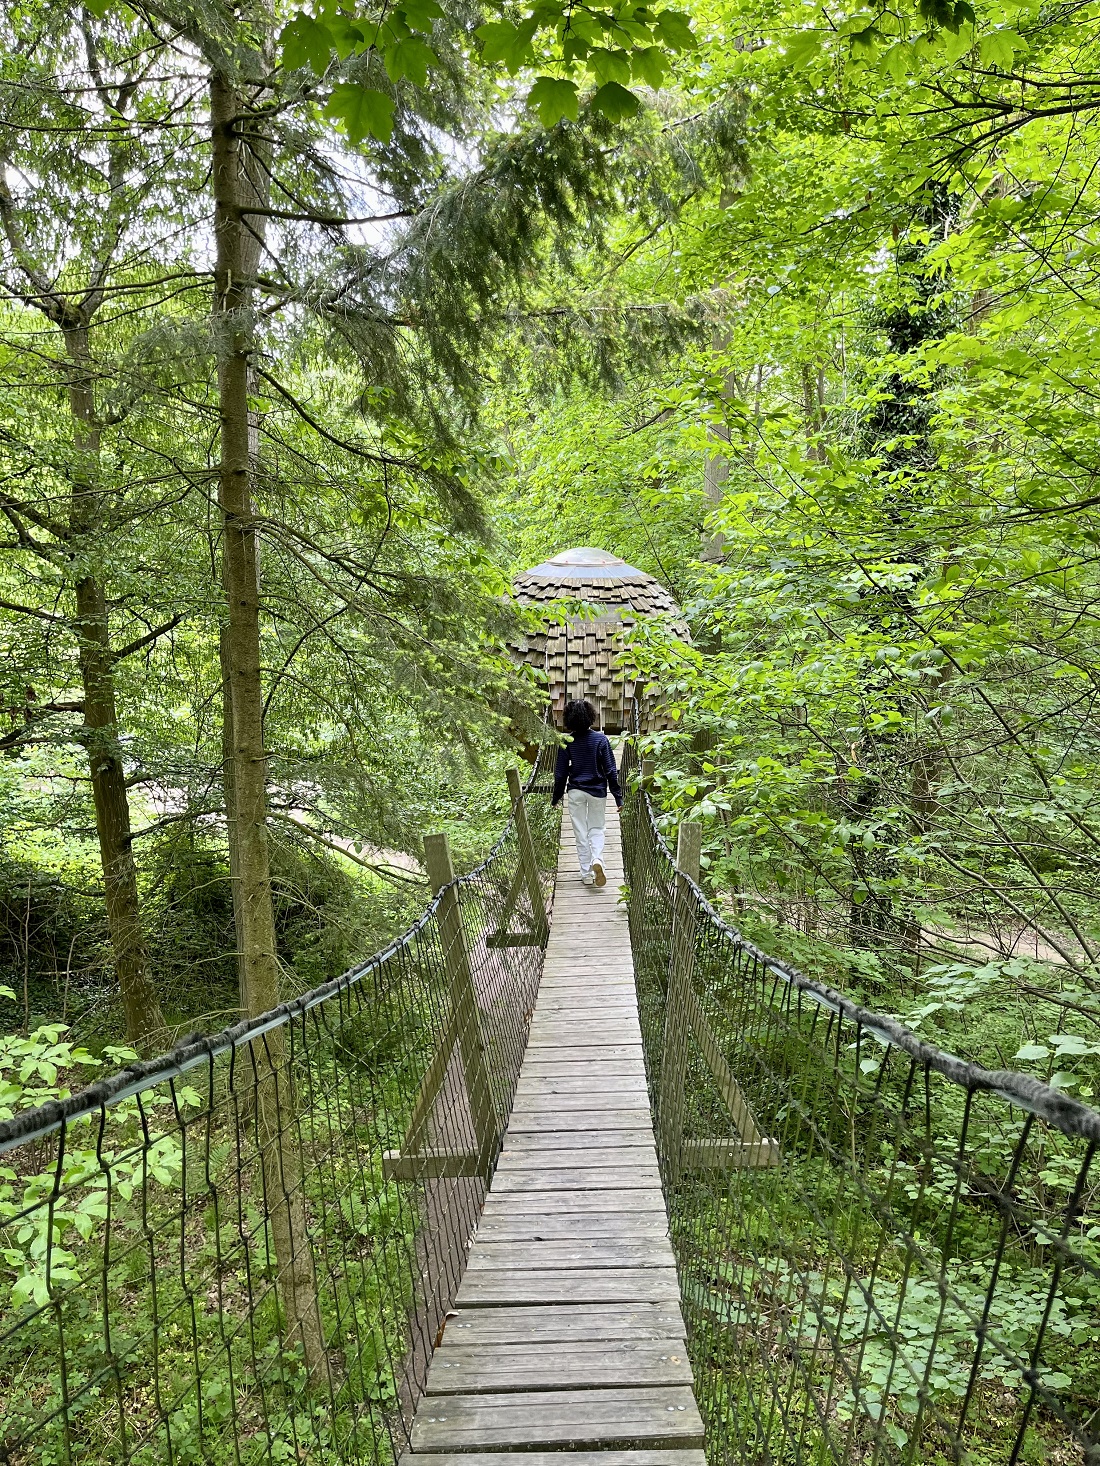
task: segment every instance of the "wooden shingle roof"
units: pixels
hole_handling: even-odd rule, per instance
[[[536,605],[564,600],[583,601],[592,607],[592,614],[569,616],[562,622],[545,621],[541,630],[513,647],[523,660],[546,673],[553,717],[560,728],[566,701],[584,697],[596,706],[605,733],[628,731],[635,698],[641,708],[643,729],[647,731],[668,726],[657,699],[645,693],[646,681],[622,656],[622,634],[641,617],[671,615],[677,633],[686,639],[687,632],[672,596],[655,578],[604,551],[587,547],[568,550],[515,577],[512,588],[519,602]]]

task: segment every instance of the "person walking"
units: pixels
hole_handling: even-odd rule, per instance
[[[560,749],[556,761],[552,806],[557,806],[564,796],[573,829],[582,880],[586,886],[604,887],[607,883],[603,860],[607,795],[610,788],[618,809],[622,810],[623,798],[613,752],[607,736],[592,726],[596,719],[596,710],[589,701],[573,700],[567,704],[564,713],[565,730],[572,735],[572,741]]]

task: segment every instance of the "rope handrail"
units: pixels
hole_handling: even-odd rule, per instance
[[[17,1113],[0,1128],[0,1376],[21,1384],[0,1393],[0,1461],[70,1466],[78,1457],[117,1466],[322,1459],[382,1466],[403,1454],[435,1338],[451,1306],[513,1098],[541,967],[556,851],[557,817],[538,788],[554,751],[547,745],[523,789],[510,771],[511,816],[485,859],[455,878],[445,840],[430,836],[424,849],[434,895],[412,926],[372,957],[263,1015],[184,1040],[165,1055],[135,1063],[70,1096]]]
[[[885,1044],[898,1047],[928,1067],[966,1089],[991,1091],[1040,1117],[1063,1132],[1100,1144],[1100,1111],[1035,1077],[1015,1070],[989,1070],[926,1042],[894,1017],[864,1007],[838,990],[803,974],[784,961],[766,953],[723,917],[697,882],[679,872],[701,911],[730,941],[784,981],[833,1012],[841,1014]],[[649,792],[642,791],[646,813],[655,841],[674,872],[677,868],[674,853],[660,828]]]
[[[338,995],[409,946],[436,914],[447,890],[474,883],[489,868],[507,842],[516,818],[513,813],[500,836],[480,863],[439,890],[415,921],[381,950],[338,976],[264,1013],[229,1026],[212,1035],[192,1034],[165,1053],[146,1060],[136,1060],[107,1078],[81,1088],[72,1095],[21,1111],[0,1125],[0,1155],[16,1146],[47,1136],[63,1124],[84,1118],[156,1084],[179,1076],[215,1056],[253,1041]],[[524,794],[529,794],[536,783],[537,765],[524,786]]]
[[[992,1071],[930,1045],[903,1024],[772,958],[724,918],[700,887],[698,825],[683,823],[674,857],[628,747],[623,843],[645,1058],[697,1394],[711,1462],[782,1461],[792,1466],[981,1461],[989,1466],[1052,1459],[1100,1462],[1100,1113],[1050,1085],[1012,1070]]]

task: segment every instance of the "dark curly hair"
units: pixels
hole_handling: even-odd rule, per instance
[[[595,707],[588,700],[573,700],[566,704],[563,718],[565,729],[575,736],[583,733],[592,727],[598,717]]]

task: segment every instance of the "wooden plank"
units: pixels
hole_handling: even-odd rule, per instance
[[[618,1146],[645,1146],[651,1150],[655,1149],[649,1127],[600,1127],[587,1130],[563,1128],[543,1133],[541,1129],[533,1132],[507,1132],[504,1143],[504,1154],[509,1155],[516,1152],[542,1152],[566,1149],[599,1149]]]
[[[533,1239],[526,1241],[504,1241],[492,1240],[479,1234],[470,1252],[466,1271],[499,1270],[513,1268],[543,1270],[554,1268],[610,1268],[675,1267],[675,1260],[668,1240],[648,1238],[632,1241],[618,1240]]]
[[[556,1305],[545,1307],[504,1306],[490,1309],[481,1308],[457,1310],[446,1322],[442,1344],[519,1343],[541,1347],[548,1344],[584,1341],[617,1341],[643,1339],[682,1340],[686,1334],[678,1299],[675,1304],[653,1303]]]
[[[599,1103],[605,1096],[613,1096],[616,1105],[620,1094],[646,1094],[645,1089],[640,1080],[634,1077],[607,1076],[596,1086],[586,1077],[554,1076],[533,1075],[521,1077],[516,1092],[517,1099],[573,1093],[585,1095],[590,1103]]]
[[[635,1302],[676,1302],[679,1298],[679,1286],[675,1267],[637,1268],[525,1268],[489,1270],[467,1270],[459,1287],[456,1302],[458,1308],[572,1303]]]
[[[436,1150],[426,1150],[407,1154],[396,1151],[388,1151],[383,1154],[382,1161],[383,1177],[388,1180],[421,1180],[451,1178],[468,1178],[488,1174],[488,1164],[477,1155],[445,1152]]]
[[[521,1109],[513,1114],[508,1131],[509,1136],[546,1132],[548,1136],[556,1130],[584,1130],[603,1129],[605,1120],[608,1130],[641,1129],[648,1135],[653,1134],[648,1103],[638,1103],[629,1108],[624,1107],[626,1096],[619,1096],[615,1110],[595,1110],[590,1106],[579,1105],[571,1108],[566,1104],[558,1105],[553,1097]],[[563,1101],[576,1097],[562,1096]]]
[[[658,1187],[636,1188],[573,1189],[561,1191],[518,1191],[498,1194],[495,1187],[486,1198],[483,1216],[495,1216],[504,1213],[517,1216],[525,1212],[550,1214],[619,1211],[625,1213],[651,1212],[662,1217],[667,1216],[662,1195]]]
[[[639,1164],[635,1166],[606,1167],[589,1170],[575,1167],[565,1168],[546,1167],[535,1170],[499,1167],[493,1181],[493,1190],[502,1197],[510,1192],[561,1191],[581,1193],[596,1190],[615,1190],[625,1192],[658,1188],[659,1184],[659,1172],[654,1164]]]
[[[503,1154],[498,1166],[498,1174],[504,1171],[535,1170],[598,1167],[608,1169],[627,1167],[644,1167],[655,1169],[657,1164],[655,1147],[651,1142],[614,1146],[610,1144],[600,1147],[580,1147],[572,1150],[556,1148],[547,1153],[527,1147],[510,1149]]]
[[[630,1245],[648,1238],[668,1239],[668,1221],[664,1212],[645,1212],[628,1216],[617,1213],[514,1213],[506,1211],[494,1216],[482,1217],[475,1235],[475,1240],[490,1243],[505,1241],[555,1240],[596,1243],[605,1239],[615,1239]]]
[[[662,1386],[691,1385],[692,1379],[686,1349],[665,1341],[633,1340],[614,1342],[580,1342],[548,1345],[535,1349],[528,1345],[449,1345],[436,1351],[427,1379],[427,1395],[432,1396],[472,1393],[657,1385]]]
[[[597,1087],[601,1075],[625,1066],[630,1076],[645,1075],[645,1066],[640,1051],[631,1053],[628,1045],[622,1045],[623,1052],[616,1057],[599,1057],[605,1051],[597,1046],[592,1050],[586,1050],[582,1047],[565,1049],[555,1045],[536,1045],[529,1050],[523,1068],[523,1077],[536,1076],[543,1072],[547,1066],[571,1068],[577,1072],[591,1075]]]
[[[683,1386],[460,1395],[426,1400],[413,1425],[410,1444],[414,1453],[443,1450],[497,1450],[548,1447],[593,1447],[605,1445],[659,1445],[671,1442],[690,1447],[701,1447],[704,1429],[690,1388]]]
[[[771,1139],[748,1143],[730,1139],[690,1140],[682,1142],[681,1163],[685,1170],[721,1170],[735,1168],[764,1168],[779,1165],[781,1160],[779,1141]]]
[[[668,1449],[651,1448],[630,1450],[571,1451],[568,1459],[575,1466],[706,1466],[704,1452],[693,1449]],[[551,1452],[530,1451],[518,1453],[500,1451],[485,1454],[474,1452],[455,1454],[421,1453],[414,1458],[410,1453],[401,1458],[400,1466],[566,1466],[559,1451]]]
[[[646,1076],[644,1066],[640,1061],[619,1060],[598,1064],[587,1063],[583,1060],[561,1061],[551,1058],[541,1060],[533,1057],[525,1066],[525,1075],[531,1079],[552,1078],[583,1078],[589,1081],[593,1094],[599,1093],[603,1081],[610,1078],[629,1079],[641,1085],[645,1084]]]
[[[556,1045],[540,1045],[538,1052],[528,1054],[524,1062],[524,1069],[531,1062],[566,1061],[582,1061],[586,1063],[606,1063],[621,1059],[644,1063],[644,1050],[641,1043],[627,1042],[602,1046],[577,1045],[573,1040]]]

